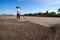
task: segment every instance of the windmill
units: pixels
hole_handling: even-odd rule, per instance
[[[16,6],[17,10],[17,19],[20,19],[20,7],[18,6]]]
[[[18,6],[16,6],[17,12],[17,19],[20,19],[21,14],[22,14],[20,10],[20,0],[17,0],[18,4]],[[24,21],[25,19],[23,15]]]
[[[18,4],[16,7],[17,11],[17,19],[20,19],[20,5],[19,7],[20,3],[20,0],[17,0]]]

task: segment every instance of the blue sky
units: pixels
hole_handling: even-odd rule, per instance
[[[60,8],[60,0],[0,0],[0,14],[4,13],[9,14],[16,14],[16,6],[19,5],[20,5],[21,9],[19,10],[23,13],[22,14],[26,13],[30,13],[41,12],[46,12],[48,9],[49,12],[53,11],[57,12],[57,9]]]

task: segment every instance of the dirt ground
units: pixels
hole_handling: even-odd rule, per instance
[[[25,16],[21,16],[20,22],[21,21],[28,21],[41,25],[48,27],[52,25],[59,24],[60,24],[60,18],[56,17],[37,17]],[[16,19],[16,16],[1,16],[0,19]]]
[[[42,36],[47,34],[47,29],[46,31],[47,28],[43,26],[40,27],[40,25],[34,24],[28,21],[18,22],[17,20],[13,19],[7,19],[3,20],[5,19],[0,19],[0,40],[40,40]],[[41,31],[43,32],[40,32]],[[44,31],[45,31],[45,32],[44,33]],[[43,33],[43,34],[42,35],[42,33]]]
[[[28,21],[30,20],[22,21],[17,21],[14,17],[14,19],[10,17],[9,19],[9,15],[7,19],[7,17],[4,17],[6,18],[0,17],[0,40],[60,40],[60,24],[57,24],[53,26],[47,27],[39,24],[35,24],[35,23]],[[55,28],[49,28],[51,27],[57,27]],[[52,31],[52,32],[51,33],[51,31]]]

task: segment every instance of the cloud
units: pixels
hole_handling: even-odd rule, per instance
[[[55,4],[60,4],[60,0],[57,0],[52,3],[52,4],[57,5]]]
[[[27,0],[18,0],[16,1],[21,2],[25,1]]]
[[[60,4],[60,0],[46,0],[48,4],[53,5],[55,5]]]
[[[60,4],[60,0],[17,0],[18,2],[22,2],[26,4],[27,4],[31,5],[29,4],[34,5],[38,5],[42,6],[43,5],[47,6],[52,5],[56,5]]]
[[[51,5],[55,5],[60,4],[60,0],[33,0],[34,2],[39,3],[41,2],[45,4]]]

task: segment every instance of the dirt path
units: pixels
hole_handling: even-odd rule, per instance
[[[56,18],[50,17],[26,17],[26,19],[34,23],[46,26],[51,26],[56,24],[60,24],[60,18]]]
[[[21,19],[18,21],[30,21],[37,24],[43,25],[49,27],[50,25],[59,24],[60,22],[60,18],[48,17],[34,17],[24,16],[26,17],[21,16]],[[1,19],[16,19],[16,16],[3,16],[1,17],[0,18]]]

